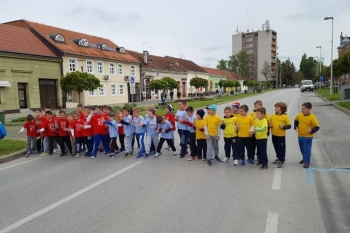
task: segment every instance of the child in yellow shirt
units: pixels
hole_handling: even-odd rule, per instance
[[[298,139],[300,150],[302,154],[303,158],[299,163],[304,164],[303,168],[309,168],[311,158],[312,142],[314,135],[319,129],[319,124],[315,115],[311,113],[312,105],[310,102],[306,102],[302,104],[301,111],[296,117],[294,123],[294,129],[297,131],[298,135]]]
[[[206,138],[204,130],[204,120],[203,120],[205,113],[203,109],[199,109],[196,113],[196,119],[194,123],[195,128],[196,132],[197,152],[197,159],[199,160],[206,161],[207,145]]]
[[[247,150],[248,160],[249,163],[254,164],[254,153],[252,145],[252,131],[254,124],[253,118],[250,116],[248,114],[249,109],[247,105],[246,106],[245,104],[240,106],[240,113],[241,117],[237,118],[237,122],[236,124],[238,131],[237,140],[238,150],[239,156],[241,160],[241,166],[245,166],[245,149]]]
[[[232,103],[232,110],[233,116],[237,117],[236,118],[240,117],[239,108],[240,110],[240,102],[236,101]]]
[[[206,138],[207,146],[207,162],[208,166],[212,166],[211,157],[212,159],[213,152],[215,156],[214,159],[220,162],[221,162],[221,160],[218,155],[219,155],[219,151],[218,142],[220,138],[221,129],[220,127],[221,121],[220,117],[216,114],[217,109],[216,105],[212,104],[206,107],[208,114],[204,120],[204,126]]]
[[[262,165],[259,170],[263,170],[268,169],[267,146],[267,142],[268,134],[267,136],[268,128],[268,123],[266,119],[265,118],[266,113],[266,109],[262,107],[257,109],[256,110],[256,119],[254,123],[254,130],[256,141],[258,157],[259,157]]]
[[[228,106],[229,107],[225,107],[224,112],[224,117],[220,126],[224,133],[224,140],[225,158],[221,161],[224,162],[228,162],[230,158],[231,148],[233,154],[232,156],[234,160],[234,165],[236,166],[238,165],[238,161],[237,142],[237,134],[236,123],[237,119],[236,117],[232,115],[232,108]]]

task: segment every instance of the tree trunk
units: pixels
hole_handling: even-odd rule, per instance
[[[78,104],[80,104],[80,96],[81,92],[78,92]]]

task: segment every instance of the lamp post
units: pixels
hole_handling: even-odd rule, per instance
[[[330,95],[334,94],[333,93],[333,32],[334,22],[334,18],[332,17],[325,17],[324,20],[328,20],[331,19],[332,21],[332,33],[331,48],[331,70],[330,85]]]
[[[321,64],[322,52],[322,47],[320,46],[315,47],[320,49],[319,65],[319,67],[320,71],[319,69],[320,72],[318,73],[322,74],[321,68]]]

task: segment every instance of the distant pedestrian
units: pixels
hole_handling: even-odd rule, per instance
[[[173,101],[174,93],[172,90],[170,93],[170,101]]]
[[[181,96],[181,92],[177,92],[177,96],[178,100],[179,100]]]
[[[301,108],[301,112],[296,116],[294,124],[294,129],[297,131],[298,135],[298,139],[300,150],[302,154],[303,158],[299,163],[304,164],[303,168],[309,168],[311,158],[312,142],[315,133],[320,129],[319,124],[317,119],[315,115],[311,113],[312,105],[310,102],[306,102],[302,104]]]

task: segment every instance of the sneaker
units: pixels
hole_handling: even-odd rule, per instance
[[[79,158],[79,153],[77,153],[75,157],[78,158]]]
[[[245,160],[243,160],[245,159],[241,160],[241,166],[245,166]]]
[[[309,168],[309,164],[305,163],[303,167],[304,168]]]
[[[258,169],[263,170],[269,169],[268,168],[267,163],[266,165],[263,165]]]
[[[222,161],[218,156],[215,156],[214,159],[219,162],[223,162]]]
[[[280,168],[284,167],[284,162],[283,161],[279,161],[279,163],[277,167]]]
[[[202,160],[202,157],[197,157],[197,160]]]
[[[195,159],[195,157],[193,156],[189,156],[191,157],[187,160],[190,161],[194,161]]]
[[[117,150],[116,149],[115,154],[119,154],[120,152],[121,151]]]
[[[95,159],[95,156],[92,156],[89,158],[94,159]]]
[[[39,155],[42,156],[42,157],[48,155],[44,152]]]
[[[273,164],[279,164],[280,160],[278,159],[277,159],[273,161]]]
[[[114,153],[110,153],[106,155],[109,156],[107,157],[114,158]]]
[[[248,159],[248,163],[254,165],[254,160],[252,159]]]
[[[41,153],[42,152],[38,151],[37,150],[36,155],[40,155]]]
[[[24,156],[26,157],[30,157],[30,154],[28,153]]]
[[[154,156],[156,157],[160,157],[158,156],[160,155],[157,151]]]
[[[177,152],[175,151],[174,150],[173,155],[177,155]]]
[[[85,157],[89,157],[90,156],[89,153],[86,152],[85,155]]]
[[[212,163],[210,159],[207,160],[207,165],[210,166],[212,166]]]
[[[154,151],[150,151],[149,155],[150,154],[151,155],[155,155],[157,153]]]
[[[55,149],[54,148],[53,153],[57,153],[57,149]]]
[[[123,156],[127,157],[131,154],[129,153],[125,153],[125,155]]]
[[[65,156],[65,154],[60,154],[61,157]]]
[[[119,151],[120,153],[125,151],[122,147]]]
[[[187,150],[185,154],[188,155],[188,151]]]
[[[147,152],[144,157],[145,159],[149,157],[149,154]]]
[[[130,153],[131,154],[133,154],[134,150],[132,149]]]
[[[206,158],[202,158],[202,161],[206,161]]]
[[[180,158],[184,158],[185,156],[186,155],[180,154]]]
[[[237,166],[238,164],[238,160],[234,160],[234,166]]]
[[[139,159],[143,157],[143,154],[138,154],[136,158],[137,159]]]
[[[300,160],[302,161],[299,161],[299,164],[304,164],[304,160]]]
[[[230,159],[226,157],[221,161],[224,162],[228,162],[229,160]]]

